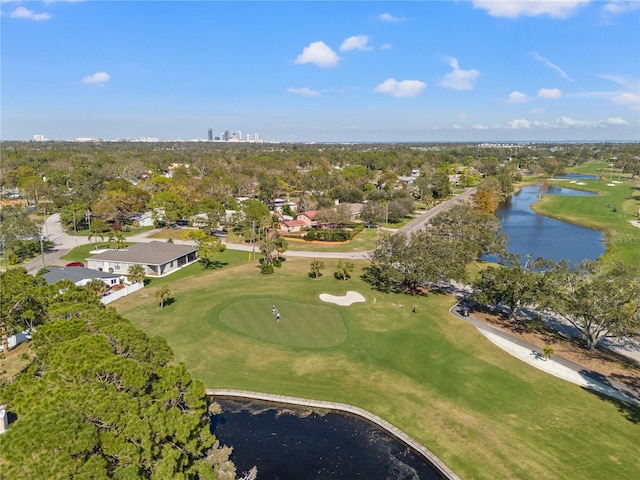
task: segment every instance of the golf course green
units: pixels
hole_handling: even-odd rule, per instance
[[[197,265],[152,282],[150,286],[114,303],[117,310],[149,334],[166,338],[175,355],[207,388],[231,388],[345,403],[363,408],[390,422],[429,448],[463,479],[628,479],[640,477],[640,410],[543,373],[494,346],[473,327],[448,313],[456,298],[436,293],[420,296],[377,292],[359,278],[367,262],[357,260],[352,278],[346,282],[333,278],[339,260],[324,259],[325,268],[319,280],[308,277],[310,259],[289,258],[271,275],[261,275],[257,262],[248,262],[245,253],[226,251],[220,255],[221,269],[205,272]],[[319,294],[343,295],[348,291],[360,292],[367,300],[344,307],[320,301]],[[169,285],[174,300],[160,310],[153,291],[160,283]],[[280,323],[273,317],[272,305],[281,311]]]
[[[304,304],[287,300],[277,297],[269,297],[261,298],[250,297],[242,299],[235,299],[218,313],[219,320],[224,324],[240,333],[265,341],[287,346],[313,348],[324,348],[339,345],[347,339],[347,332],[341,315],[336,309],[316,304]]]

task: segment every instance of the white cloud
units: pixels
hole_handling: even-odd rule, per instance
[[[304,87],[302,88],[291,88],[287,89],[288,92],[294,94],[304,96],[308,96],[313,97],[321,95],[318,91]]]
[[[610,125],[616,125],[626,126],[630,124],[625,120],[620,117],[611,117],[607,119],[606,123]]]
[[[623,126],[629,126],[629,122],[620,117],[611,117],[606,120],[600,120],[596,121],[588,120],[579,120],[566,116],[562,116],[551,122],[538,120],[532,121],[522,118],[512,120],[503,125],[488,126],[483,124],[475,124],[471,126],[473,130],[523,130],[546,129],[585,128],[602,128]]]
[[[464,128],[462,126],[455,124],[454,123],[451,127],[452,129],[457,130],[463,130]]]
[[[110,75],[106,72],[97,72],[93,74],[85,76],[82,80],[83,83],[90,84],[98,84],[106,82],[110,80]]]
[[[344,40],[344,41],[338,50],[343,51],[356,50],[367,51],[372,50],[372,47],[368,44],[370,40],[370,36],[361,34],[361,35],[352,36]]]
[[[12,18],[19,18],[37,21],[42,21],[50,19],[52,17],[47,13],[36,13],[26,8],[21,6],[22,7],[18,7],[8,15]]]
[[[572,81],[574,80],[570,77],[559,67],[540,55],[536,52],[534,52],[533,55],[534,59],[538,60],[544,64],[548,67],[554,70],[559,73],[562,77],[568,80]]]
[[[617,15],[626,13],[640,9],[640,3],[636,0],[628,1],[620,0],[608,2],[603,8],[603,12],[613,15]]]
[[[380,47],[380,50],[387,50],[392,48],[392,45],[390,44],[385,44]]]
[[[518,91],[515,91],[510,93],[507,102],[516,104],[517,103],[525,103],[529,100],[528,99],[527,95],[523,93]]]
[[[509,121],[505,127],[505,128],[510,129],[527,129],[531,128],[531,122],[525,119],[516,119],[516,120]]]
[[[566,116],[562,116],[555,121],[555,125],[561,127],[589,127],[598,126],[598,122],[586,120],[581,120],[573,119]]]
[[[457,59],[452,57],[448,60],[453,70],[453,71],[445,75],[445,76],[438,84],[443,87],[459,90],[470,90],[474,88],[475,80],[480,76],[480,72],[474,69],[466,70],[460,70]]]
[[[640,106],[640,95],[629,92],[625,92],[614,96],[611,101],[615,104],[625,105]]]
[[[404,21],[404,18],[398,17],[396,17],[388,13],[382,13],[376,17],[378,21],[382,22],[386,22],[395,23]]]
[[[317,42],[313,42],[303,49],[303,52],[296,58],[295,63],[300,64],[312,63],[322,68],[326,68],[335,67],[341,58],[328,46],[322,41]]]
[[[473,4],[475,8],[487,10],[490,16],[515,19],[521,16],[528,16],[532,17],[542,15],[547,15],[557,18],[565,18],[573,14],[578,8],[589,3],[589,0],[474,0]]]
[[[624,76],[616,75],[612,75],[596,74],[597,77],[614,82],[628,90],[640,90],[640,79],[636,78],[635,79]]]
[[[551,89],[547,89],[543,88],[539,89],[537,93],[539,97],[549,99],[559,99],[562,95],[561,90],[556,88]]]
[[[545,121],[533,121],[532,123],[534,127],[539,128],[553,128],[553,124],[550,123]]]
[[[386,93],[398,98],[405,98],[414,97],[420,94],[426,87],[426,83],[418,80],[406,80],[399,82],[392,78],[389,78],[375,88],[374,91],[378,93]]]

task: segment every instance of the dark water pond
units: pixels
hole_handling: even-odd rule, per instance
[[[360,478],[370,480],[434,480],[443,478],[418,455],[377,427],[353,417],[336,413],[319,414],[306,412],[295,408],[279,406],[271,403],[236,400],[216,400],[223,407],[223,413],[212,418],[212,431],[222,444],[233,446],[232,459],[239,473],[246,472],[256,464],[259,480],[348,480]]]
[[[604,235],[600,231],[567,223],[537,214],[531,209],[530,205],[538,200],[539,185],[525,186],[500,206],[496,214],[502,226],[502,233],[508,235],[509,239],[507,250],[511,253],[520,255],[524,258],[529,255],[557,261],[568,260],[571,264],[575,264],[585,259],[597,259],[605,252]],[[550,186],[545,195],[566,195],[589,196],[594,193],[555,186]],[[485,260],[496,261],[496,257],[486,256]]]

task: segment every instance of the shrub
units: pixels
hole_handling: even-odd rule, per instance
[[[270,264],[262,264],[261,267],[261,273],[264,274],[273,274],[274,272],[274,266]]]

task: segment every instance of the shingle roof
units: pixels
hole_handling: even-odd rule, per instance
[[[316,216],[321,212],[313,210],[311,211],[305,211],[298,214],[298,216],[305,216],[309,218],[310,220],[314,220]]]
[[[53,268],[47,273],[42,276],[48,284],[54,284],[62,280],[70,280],[75,283],[84,280],[98,278],[119,278],[119,275],[109,273],[91,269],[84,267],[63,267],[59,268]]]
[[[138,243],[122,249],[116,250],[110,250],[91,256],[86,260],[104,260],[112,262],[135,263],[149,265],[162,265],[190,253],[196,252],[197,248],[191,245],[180,245],[157,241],[146,243]]]
[[[288,227],[303,226],[307,225],[306,224],[304,221],[300,220],[290,220],[286,221],[280,222],[284,225]]]

